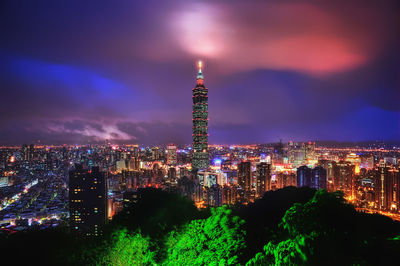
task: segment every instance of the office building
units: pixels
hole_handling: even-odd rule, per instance
[[[311,179],[311,183],[310,187],[317,189],[317,190],[322,189],[326,189],[327,187],[327,172],[323,167],[319,166],[318,166],[313,169],[312,170]]]
[[[400,187],[400,178],[399,169],[387,165],[382,161],[381,161],[375,175],[375,180],[374,184],[375,192],[375,197],[378,208],[385,210],[398,210],[400,197],[399,191]]]
[[[349,197],[353,195],[354,195],[354,172],[355,166],[353,165],[349,162],[343,161],[339,161],[335,166],[334,164],[333,173],[333,178],[334,190],[339,190],[343,191],[346,196]]]
[[[76,165],[75,170],[69,171],[69,199],[70,221],[70,228],[80,236],[98,236],[102,234],[102,228],[107,219],[107,188],[106,175],[104,172],[100,172],[98,167],[94,167],[90,169],[85,169],[80,165]]]
[[[251,163],[249,162],[241,162],[238,166],[238,183],[241,188],[246,192],[248,192],[251,190],[252,178]]]
[[[256,165],[256,196],[258,197],[262,197],[266,191],[272,190],[271,189],[271,165],[264,162]]]
[[[177,147],[173,144],[169,144],[167,147],[167,165],[169,166],[173,166],[177,165]]]
[[[311,185],[311,177],[312,173],[311,168],[310,168],[306,166],[302,166],[297,169],[297,186],[300,187],[308,186],[309,188]]]

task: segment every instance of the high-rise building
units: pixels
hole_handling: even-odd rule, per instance
[[[237,195],[237,185],[225,185],[223,188],[222,193],[223,191],[222,197],[223,195],[223,204],[231,205],[236,203]]]
[[[314,160],[315,158],[315,142],[305,142],[304,144],[303,142],[303,146],[305,157],[305,162],[303,163],[307,163],[311,160]]]
[[[140,163],[139,159],[135,157],[131,157],[128,162],[128,168],[130,171],[135,170],[137,170],[139,167],[139,163]]]
[[[193,142],[192,144],[193,148],[192,163],[192,167],[196,169],[205,169],[209,167],[208,139],[208,89],[204,85],[204,78],[202,72],[202,62],[199,60],[198,67],[197,82],[196,86],[193,90],[193,130],[192,134]]]
[[[322,167],[318,166],[313,169],[310,168],[306,166],[302,166],[297,169],[297,186],[300,187],[306,186],[317,189],[326,189],[327,174],[326,170]]]
[[[152,160],[159,160],[160,156],[160,154],[159,147],[153,147],[151,150],[152,156]]]
[[[322,167],[326,170],[326,188],[329,192],[333,192],[334,191],[333,180],[334,174],[334,170],[336,163],[335,161],[325,160],[324,159],[318,161],[318,165]]]
[[[297,186],[300,187],[308,186],[309,188],[311,185],[311,174],[312,176],[311,168],[310,168],[306,166],[302,166],[297,169]]]
[[[206,187],[207,197],[207,198],[206,202],[208,206],[221,206],[223,203],[223,190],[222,186],[218,185],[219,184],[215,184],[210,187]]]
[[[29,155],[28,148],[27,144],[23,144],[21,151],[21,156],[24,161],[28,161]]]
[[[69,198],[70,220],[70,225],[73,231],[74,231],[81,236],[97,236],[102,234],[102,227],[105,223],[107,219],[107,187],[106,176],[104,172],[100,172],[98,167],[94,167],[91,169],[85,169],[80,165],[76,165],[75,170],[69,171]]]
[[[179,175],[181,179],[183,177],[186,176],[188,177],[189,176],[189,172],[187,168],[185,167],[180,167],[179,170]]]
[[[177,177],[177,172],[175,167],[170,167],[168,170],[168,180],[171,182],[175,182]]]
[[[207,187],[210,187],[217,184],[221,186],[222,186],[227,183],[225,179],[224,181],[224,177],[223,173],[219,172],[197,171],[197,180],[199,180],[200,185]]]
[[[122,159],[117,161],[116,162],[116,169],[119,173],[120,172],[127,169],[126,160]]]
[[[280,189],[289,186],[295,186],[297,185],[296,174],[294,173],[287,173],[281,172],[276,175],[276,185],[278,189]]]
[[[349,197],[354,195],[354,168],[356,167],[349,162],[343,161],[339,161],[335,166],[334,164],[333,173],[333,178],[334,190],[339,190],[343,191],[345,195]]]
[[[246,192],[249,192],[251,189],[252,178],[251,163],[249,162],[241,162],[238,166],[238,183],[241,188]]]
[[[391,169],[389,169],[389,180],[390,200],[390,206],[388,206],[388,209],[398,211],[400,206],[400,170],[399,168],[391,167]]]
[[[28,159],[30,161],[34,159],[35,157],[35,151],[34,144],[30,144],[29,148],[29,152]]]
[[[169,144],[167,147],[167,165],[172,166],[178,165],[177,164],[177,147],[173,144]]]
[[[317,166],[312,170],[311,181],[311,187],[317,189],[326,189],[327,187],[327,171],[321,166]]]
[[[261,197],[263,196],[265,192],[271,190],[271,173],[270,164],[268,164],[264,162],[262,162],[256,166],[256,195],[257,197]]]
[[[387,165],[382,160],[379,164],[378,170],[375,177],[375,194],[376,202],[379,208],[385,210],[397,210],[399,207],[399,203],[400,197],[399,193],[400,183],[400,178],[399,169],[394,168]]]
[[[298,143],[290,142],[289,141],[288,148],[288,155],[289,163],[290,163],[295,167],[301,166],[305,161],[305,152],[302,146],[301,147]]]

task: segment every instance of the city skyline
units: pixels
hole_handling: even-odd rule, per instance
[[[178,145],[191,143],[191,100],[195,63],[198,59],[205,60],[209,93],[209,144],[225,144],[268,143],[282,141],[370,141],[374,140],[395,141],[400,140],[400,98],[398,38],[397,13],[398,5],[395,1],[365,2],[360,1],[327,3],[319,1],[280,2],[238,1],[167,2],[126,3],[86,2],[53,3],[42,1],[22,5],[12,2],[4,4],[0,12],[3,27],[0,31],[6,38],[0,45],[0,79],[3,94],[0,100],[0,145],[20,145],[24,143],[63,144],[79,144],[112,142],[151,145],[174,143]]]
[[[86,1],[6,1],[0,5],[0,33],[3,38],[0,45],[0,248],[15,264],[28,265],[38,261],[45,265],[390,265],[396,264],[400,248],[400,54],[397,47],[400,42],[399,0],[366,1],[362,0],[304,0],[292,1],[260,0]]]

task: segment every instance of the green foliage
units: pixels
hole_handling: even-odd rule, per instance
[[[239,263],[239,258],[245,247],[244,240],[245,233],[243,229],[244,221],[237,216],[233,215],[231,210],[224,206],[211,210],[211,217],[201,220],[195,220],[190,223],[179,233],[173,232],[168,240],[168,255],[164,265],[234,265]]]
[[[279,227],[279,224],[288,209],[293,206],[294,203],[305,203],[312,199],[316,190],[311,188],[305,187],[298,188],[294,187],[287,187],[274,191],[267,191],[262,198],[246,206],[240,206],[237,210],[240,217],[246,221],[245,227],[246,233],[245,239],[247,248],[246,248],[244,256],[247,260],[254,256],[254,251],[262,250],[266,243],[270,241],[277,242],[287,239],[288,235],[287,231]]]
[[[296,203],[289,209],[286,212],[282,219],[281,226],[289,232],[290,236],[294,237],[301,234],[309,234],[314,231],[326,234],[333,233],[337,231],[336,229],[340,228],[345,229],[347,223],[341,218],[346,217],[353,217],[356,213],[353,207],[345,202],[342,192],[329,193],[325,190],[320,190],[315,193],[313,198],[305,204]]]
[[[264,246],[264,253],[257,253],[254,258],[253,258],[247,262],[246,266],[267,265],[307,265],[310,257],[313,252],[313,236],[305,236],[299,235],[292,239],[288,239],[279,243],[275,245],[271,242]]]
[[[250,205],[241,206],[239,210],[231,209],[225,206],[201,212],[196,209],[191,202],[178,195],[162,191],[146,190],[137,204],[126,210],[104,229],[103,237],[78,239],[69,234],[68,228],[60,228],[56,230],[34,231],[6,236],[0,236],[0,248],[6,256],[18,258],[20,264],[28,264],[34,261],[46,265],[239,265],[268,265],[390,265],[397,259],[400,251],[400,224],[387,217],[356,212],[353,207],[345,202],[341,193],[329,193],[323,190],[316,192],[314,196],[310,196],[310,190],[291,188],[267,193],[263,199]],[[21,249],[26,256],[19,257]]]
[[[133,231],[140,229],[143,235],[147,235],[153,238],[153,240],[162,240],[165,235],[194,219],[197,219],[201,217],[201,213],[198,211],[193,202],[182,196],[174,193],[170,193],[157,189],[148,188],[141,191],[141,197],[138,202],[115,216],[109,227],[113,228],[118,227],[126,227],[128,230]]]
[[[256,253],[256,255],[247,262],[246,265],[247,266],[270,265],[274,265],[275,261],[274,252],[275,247],[270,241],[268,244],[264,246],[264,252],[260,252]]]
[[[127,229],[122,229],[113,233],[110,246],[107,252],[102,256],[100,258],[98,265],[154,265],[155,252],[150,250],[150,243],[149,238],[143,237],[140,233],[128,234]]]

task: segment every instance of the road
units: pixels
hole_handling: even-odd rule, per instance
[[[378,214],[386,216],[396,221],[400,221],[400,214],[393,213],[389,212],[386,212],[378,210],[363,208],[356,208],[357,211],[362,212],[373,214]]]

